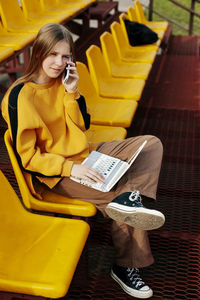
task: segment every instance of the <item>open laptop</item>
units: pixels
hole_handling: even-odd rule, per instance
[[[144,147],[147,142],[146,139],[142,144],[136,151],[129,160],[128,162],[119,159],[102,153],[97,151],[92,151],[89,155],[82,163],[87,165],[95,169],[101,174],[102,174],[105,179],[105,183],[95,183],[91,184],[91,183],[85,180],[79,179],[75,177],[70,176],[70,179],[87,186],[101,191],[103,192],[107,192],[111,190],[111,189],[119,180],[130,167]]]

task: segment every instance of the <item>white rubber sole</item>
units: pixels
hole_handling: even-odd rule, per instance
[[[126,293],[134,297],[142,299],[146,299],[152,297],[153,293],[153,291],[147,286],[145,286],[149,288],[148,289],[144,291],[141,291],[135,290],[129,287],[125,284],[116,276],[112,270],[111,271],[111,276],[121,287]]]
[[[105,210],[109,217],[114,220],[120,222],[125,223],[135,228],[143,230],[151,230],[159,228],[165,223],[165,219],[164,215],[160,212],[156,210],[140,207],[138,208],[125,206],[117,203],[112,202],[107,205],[107,206]]]

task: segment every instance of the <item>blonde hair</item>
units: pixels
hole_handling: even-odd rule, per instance
[[[22,77],[21,77],[13,84],[15,85],[22,82],[26,82],[31,81],[33,80],[35,75],[40,71],[41,65],[43,61],[49,54],[54,47],[59,41],[64,40],[69,44],[70,48],[72,54],[74,59],[72,60],[75,60],[74,51],[74,45],[72,37],[70,31],[64,26],[60,24],[54,23],[48,23],[41,28],[34,42],[30,59],[29,64]]]

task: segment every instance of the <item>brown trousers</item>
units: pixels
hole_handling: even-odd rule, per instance
[[[135,190],[139,190],[141,194],[149,198],[156,199],[156,194],[162,158],[163,148],[159,139],[153,136],[147,135],[130,138],[120,141],[107,142],[99,144],[98,151],[127,161],[142,143],[146,139],[147,143],[131,167],[112,190],[105,193],[85,186],[75,182],[66,177],[56,185],[53,189],[56,193],[62,194],[72,198],[76,198],[88,201],[94,204],[103,214],[106,218],[105,206],[117,196],[125,192],[129,192]],[[113,241],[116,251],[116,263],[119,265],[129,267],[137,267],[139,268],[151,265],[154,261],[151,251],[149,243],[148,235],[146,231],[136,229],[125,224],[114,221],[113,220],[111,232]]]

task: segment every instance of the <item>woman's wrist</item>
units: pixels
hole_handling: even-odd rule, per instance
[[[69,93],[76,93],[78,91],[78,87],[74,88],[76,89],[72,89],[66,88],[65,91]]]

